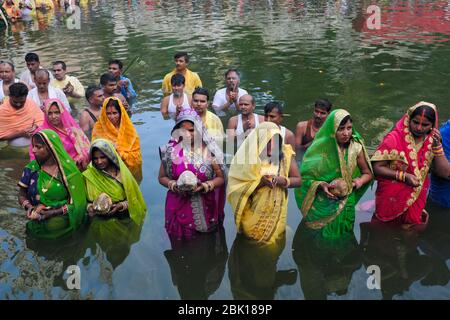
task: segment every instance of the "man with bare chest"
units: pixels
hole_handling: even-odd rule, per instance
[[[295,138],[295,143],[296,149],[302,153],[304,153],[309,146],[311,145],[316,134],[319,130],[329,114],[331,110],[332,103],[326,99],[320,99],[315,102],[314,110],[313,114],[313,118],[306,121],[302,121],[298,123],[296,127]]]

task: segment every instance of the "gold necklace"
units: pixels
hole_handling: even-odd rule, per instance
[[[419,152],[423,145],[426,139],[424,139],[418,142],[418,143],[414,140],[416,139],[413,140],[414,142],[413,146],[417,153],[418,152]]]
[[[44,187],[44,185],[41,189],[44,194],[48,191],[51,184],[53,180],[54,176],[52,175],[51,174],[51,178],[49,182],[49,184],[48,182],[45,189]]]

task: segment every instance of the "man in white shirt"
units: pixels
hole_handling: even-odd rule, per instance
[[[28,94],[28,97],[32,99],[42,110],[43,108],[43,104],[45,100],[50,99],[57,99],[61,100],[65,108],[69,111],[71,111],[71,108],[66,96],[62,90],[49,85],[50,81],[50,73],[45,69],[36,70],[35,77],[36,88],[32,89]]]
[[[11,62],[5,61],[0,61],[0,104],[1,104],[4,98],[8,96],[9,96],[9,86],[15,83],[19,82],[19,80],[15,78],[15,70],[14,66]]]
[[[25,61],[27,66],[27,70],[23,71],[21,74],[20,78],[20,82],[22,82],[26,84],[30,90],[36,87],[35,81],[35,77],[36,71],[40,70],[38,69],[44,69],[40,66],[40,62],[39,57],[36,53],[27,53],[25,57]],[[51,81],[54,78],[51,74],[49,76]]]
[[[224,111],[229,110],[236,110],[236,105],[239,98],[248,93],[246,90],[239,88],[240,80],[240,72],[236,69],[229,69],[225,74],[226,87],[218,90],[215,94],[212,105],[216,113],[221,116],[225,115]]]

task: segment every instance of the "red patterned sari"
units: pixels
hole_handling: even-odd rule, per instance
[[[433,140],[431,133],[427,135],[423,143],[416,145],[414,138],[409,129],[410,117],[416,108],[423,105],[428,106],[435,110],[436,116],[435,127],[437,127],[438,119],[436,106],[430,103],[424,102],[420,102],[409,109],[407,113],[397,123],[395,127],[391,132],[387,134],[379,147],[372,157],[371,161],[389,161],[390,168],[394,170],[402,170],[407,173],[415,175],[419,180],[421,184],[417,187],[413,187],[406,184],[406,183],[380,177],[376,177],[377,183],[375,217],[382,221],[389,221],[396,220],[404,224],[422,224],[425,222],[422,216],[430,184],[428,173],[433,160],[433,153],[431,149]]]

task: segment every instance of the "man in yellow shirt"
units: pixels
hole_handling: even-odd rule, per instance
[[[189,61],[189,57],[187,52],[179,52],[174,55],[174,57],[176,68],[169,73],[165,75],[162,85],[162,88],[164,96],[170,95],[172,93],[171,80],[172,76],[177,73],[182,74],[185,78],[185,92],[189,95],[191,95],[196,87],[202,87],[202,83],[197,73],[190,71],[187,67]]]
[[[61,89],[65,94],[67,98],[73,98],[78,99],[84,97],[85,93],[85,90],[83,86],[80,82],[76,77],[67,75],[67,67],[64,61],[55,61],[53,64],[53,71],[55,79],[52,80],[50,84],[55,87]]]

